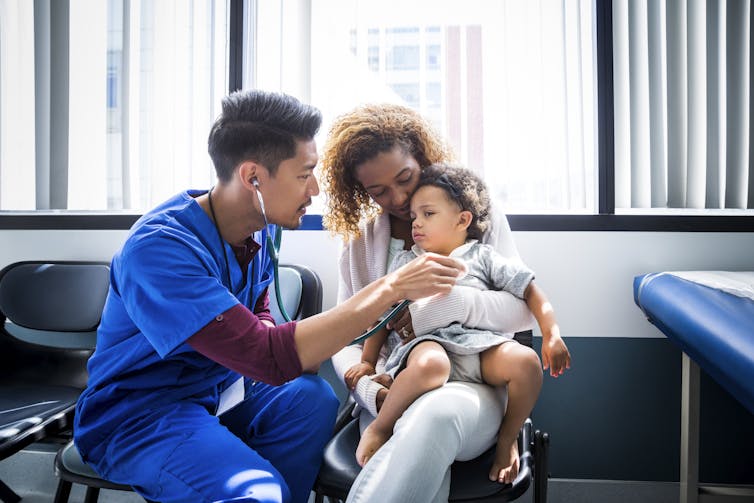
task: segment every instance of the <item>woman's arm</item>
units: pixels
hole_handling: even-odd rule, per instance
[[[338,267],[339,271],[338,278],[337,304],[341,303],[353,296],[354,290],[351,275],[352,252],[353,242],[349,242],[342,245],[338,262]],[[361,361],[363,343],[346,346],[331,357],[334,371],[341,382],[345,383],[345,374],[348,370]]]
[[[344,302],[366,285],[386,274],[386,265],[390,236],[390,226],[388,216],[381,216],[370,223],[363,226],[361,236],[342,244],[338,262],[339,279],[338,283],[337,304]],[[334,371],[340,380],[344,382],[346,372],[361,361],[363,343],[358,343],[342,349],[331,358]],[[377,364],[377,372],[383,367],[387,352],[383,350]]]

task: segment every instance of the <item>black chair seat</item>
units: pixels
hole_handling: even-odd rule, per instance
[[[491,481],[487,478],[494,454],[494,447],[475,459],[464,462],[455,462],[451,468],[451,483],[449,501],[482,501],[488,497],[500,502],[512,500],[524,494],[531,484],[533,467],[531,422],[527,420],[519,439],[520,459],[521,464],[518,475],[513,484],[502,485]],[[334,435],[325,448],[323,465],[319,473],[314,492],[341,500],[346,500],[348,492],[361,469],[354,454],[360,438],[358,419],[353,419]]]
[[[349,490],[361,469],[356,460],[355,452],[360,438],[358,419],[353,419],[331,439],[325,448],[323,464],[318,475],[316,491],[342,500],[346,499]]]
[[[499,502],[510,501],[519,497],[525,493],[531,484],[533,476],[534,461],[532,451],[533,447],[532,438],[532,422],[528,419],[521,430],[519,441],[519,472],[512,484],[500,484],[489,480],[487,475],[493,463],[495,451],[494,446],[481,455],[469,461],[456,461],[451,467],[451,483],[449,501],[482,501],[493,500]]]
[[[93,262],[44,261],[27,261],[11,264],[0,270],[0,460],[7,458],[31,444],[50,436],[70,436],[76,401],[87,380],[86,363],[93,350],[94,334],[97,328],[109,285],[109,268],[106,263]],[[22,498],[0,480],[0,500],[6,503],[17,502]]]
[[[92,487],[125,491],[130,491],[134,490],[130,486],[115,483],[102,478],[88,465],[84,463],[73,441],[69,441],[63,448],[59,450],[55,457],[54,466],[56,476],[63,480],[73,483],[81,484]]]
[[[501,503],[513,500],[521,496],[534,484],[534,503],[545,503],[547,499],[549,435],[538,430],[534,432],[531,419],[527,419],[520,432],[518,440],[519,454],[519,473],[513,483],[504,485],[488,480],[488,474],[493,462],[495,450],[494,446],[475,459],[463,462],[457,461],[451,465],[451,482],[449,496],[450,502],[476,502]],[[355,453],[360,437],[358,421],[350,416],[353,405],[352,399],[340,411],[335,427],[335,433],[325,448],[323,460],[314,489],[316,494],[315,503],[322,503],[325,497],[345,501],[352,486],[361,469],[356,460]],[[524,346],[532,347],[532,330],[515,334],[515,339]]]
[[[54,471],[59,480],[54,503],[64,503],[68,501],[73,483],[86,485],[85,503],[97,503],[100,489],[106,489],[124,491],[134,491],[131,486],[115,483],[100,477],[93,469],[83,461],[73,441],[69,441],[66,445],[57,452],[54,462]],[[151,503],[150,500],[144,500]]]
[[[80,392],[77,388],[63,386],[14,384],[0,381],[0,388],[3,392],[0,396],[0,460],[16,452],[21,448],[44,438],[49,435],[70,427],[77,398]]]

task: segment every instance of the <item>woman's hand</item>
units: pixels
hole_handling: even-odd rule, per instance
[[[346,385],[349,390],[355,389],[356,384],[362,376],[375,374],[375,366],[368,362],[363,361],[348,369],[344,374],[344,380]]]
[[[444,294],[449,292],[460,275],[465,272],[465,266],[458,260],[445,256],[433,253],[425,253],[409,262],[389,275],[389,282],[398,292],[402,299],[414,300],[438,294]]]
[[[376,409],[378,412],[381,408],[388,394],[389,390],[394,380],[387,374],[381,374],[374,377],[373,380],[385,387],[379,389],[376,396]]]
[[[403,344],[405,344],[416,337],[414,331],[412,324],[411,314],[407,306],[391,320],[387,324],[386,328],[390,330],[394,330],[399,336],[401,339]]]

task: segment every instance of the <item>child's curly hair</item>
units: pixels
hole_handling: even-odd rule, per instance
[[[425,186],[434,186],[443,190],[449,198],[460,206],[462,211],[469,211],[472,215],[472,221],[467,230],[468,238],[481,240],[490,223],[490,196],[486,185],[480,177],[472,171],[461,167],[438,163],[427,167],[422,170],[416,190]]]
[[[358,225],[362,219],[372,219],[380,213],[380,207],[374,202],[361,184],[357,181],[355,172],[357,167],[383,153],[389,152],[396,147],[402,148],[415,159],[421,168],[440,162],[454,160],[451,149],[420,114],[405,106],[390,104],[373,104],[362,106],[337,118],[331,127],[321,160],[320,177],[326,196],[326,210],[323,220],[324,226],[334,234],[340,234],[346,240],[358,237],[360,233]]]

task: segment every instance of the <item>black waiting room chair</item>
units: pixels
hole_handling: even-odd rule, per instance
[[[520,470],[517,477],[512,484],[499,484],[488,479],[489,468],[492,464],[495,450],[494,446],[475,459],[463,462],[457,460],[451,467],[450,502],[509,502],[521,496],[534,484],[534,503],[545,503],[547,498],[549,437],[547,433],[534,430],[531,419],[527,419],[519,435]],[[326,497],[330,502],[341,502],[346,500],[349,491],[361,469],[356,460],[355,452],[360,436],[358,418],[351,417],[353,402],[341,409],[336,423],[334,436],[325,448],[323,463],[314,487],[316,503],[323,503]],[[515,338],[521,343],[532,347],[532,331],[517,333]]]
[[[109,285],[109,268],[107,264],[94,262],[26,261],[9,265],[0,271],[0,459],[6,459],[33,443],[49,437],[69,435],[76,401],[86,383],[86,363],[92,351],[101,314]],[[21,498],[9,487],[0,480],[0,499],[6,503],[18,502]]]
[[[73,483],[86,486],[85,503],[93,503],[97,502],[100,490],[105,489],[128,491],[133,489],[129,486],[113,483],[100,477],[87,465],[83,462],[73,442],[70,441],[58,451],[54,462],[55,472],[59,480],[58,486],[55,498],[55,503],[64,503],[68,502]],[[312,270],[307,267],[299,265],[281,265],[279,269],[279,276],[282,302],[287,312],[292,319],[302,319],[321,312],[323,295],[321,282],[319,276]],[[269,290],[271,312],[278,323],[283,321],[277,302],[273,285]]]

